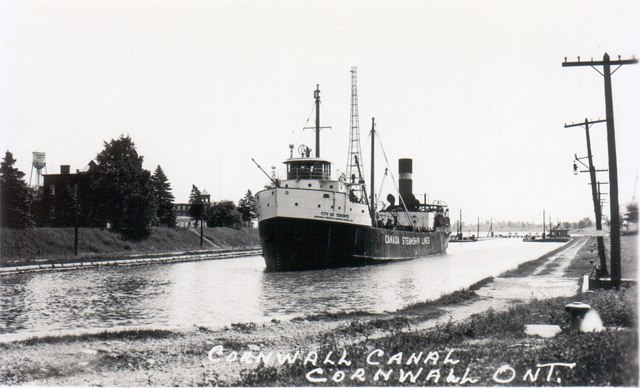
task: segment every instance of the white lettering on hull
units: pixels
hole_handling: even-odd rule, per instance
[[[402,236],[402,237],[395,235],[385,235],[384,240],[385,244],[390,245],[430,245],[430,236],[420,237]]]
[[[316,219],[337,220],[345,222],[353,222],[353,219],[351,219],[350,215],[345,213],[338,213],[322,211],[319,215],[314,215],[315,220]]]

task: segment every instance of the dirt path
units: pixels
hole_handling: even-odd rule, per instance
[[[552,255],[541,265],[533,271],[532,275],[524,277],[498,277],[475,292],[480,296],[469,302],[452,306],[444,307],[445,315],[421,323],[415,327],[421,329],[428,329],[449,322],[455,323],[465,320],[474,314],[483,312],[492,309],[496,311],[503,311],[518,303],[525,303],[534,299],[545,299],[559,297],[570,297],[577,293],[579,286],[579,278],[564,278],[565,270],[588,240],[584,237],[577,242]]]
[[[564,270],[588,240],[582,239],[550,256],[536,268],[532,275],[524,277],[498,277],[476,291],[479,296],[461,304],[378,315],[364,314],[333,317],[310,317],[283,322],[275,321],[265,324],[237,324],[227,328],[216,330],[197,328],[184,332],[142,333],[120,333],[98,336],[83,336],[67,339],[37,339],[32,341],[0,344],[0,385],[26,384],[49,385],[186,386],[217,384],[234,384],[240,375],[258,364],[243,362],[240,357],[245,352],[252,354],[292,354],[298,351],[304,353],[319,348],[329,337],[344,344],[362,341],[364,337],[353,330],[359,323],[389,321],[400,318],[409,323],[404,330],[425,330],[450,321],[458,322],[489,309],[504,310],[514,304],[537,299],[575,295],[578,289],[578,279],[563,278]],[[236,352],[237,360],[211,361],[209,354],[218,344],[225,348],[224,357],[230,357],[232,352]],[[366,339],[391,335],[389,325],[367,334]],[[275,356],[269,362],[277,362]]]

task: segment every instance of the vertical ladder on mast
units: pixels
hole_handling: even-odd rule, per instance
[[[347,163],[347,181],[350,183],[359,183],[364,181],[361,172],[364,171],[363,160],[361,153],[359,126],[358,98],[357,95],[357,67],[351,67],[351,117],[349,143],[349,151]]]

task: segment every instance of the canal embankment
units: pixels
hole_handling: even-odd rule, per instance
[[[636,289],[580,293],[579,281],[583,271],[579,267],[593,256],[591,239],[584,238],[535,260],[535,264],[486,279],[462,290],[388,313],[315,313],[288,320],[273,320],[267,323],[242,322],[219,328],[202,326],[180,330],[121,330],[98,333],[37,338],[0,344],[0,384],[66,385],[185,386],[230,385],[235,386],[384,385],[469,385],[634,386],[638,385]],[[588,302],[599,315],[605,329],[593,332],[582,332],[576,329],[563,306],[574,301]],[[547,338],[526,334],[528,324],[556,325],[561,330],[553,337]],[[623,245],[623,258],[627,261],[637,261],[637,252],[626,252]]]
[[[79,228],[78,255],[74,254],[74,228],[41,228],[13,229],[1,228],[0,233],[0,273],[31,272],[50,270],[64,270],[100,266],[118,265],[122,266],[205,260],[252,255],[259,253],[260,245],[257,230],[253,228],[205,228],[201,247],[199,230],[180,228],[155,228],[148,239],[140,241],[123,240],[118,234],[106,229],[96,228]]]

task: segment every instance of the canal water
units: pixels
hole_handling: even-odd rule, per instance
[[[360,310],[374,312],[392,311],[413,303],[437,298],[442,294],[464,288],[488,276],[494,276],[558,247],[560,243],[525,243],[518,239],[494,239],[471,243],[450,243],[447,254],[425,258],[364,267],[285,273],[267,273],[261,256],[233,259],[121,268],[117,267],[60,272],[3,276],[0,280],[0,339],[57,333],[92,331],[115,327],[187,328],[195,326],[218,327],[239,322],[256,322],[300,316],[327,311],[334,312]]]

